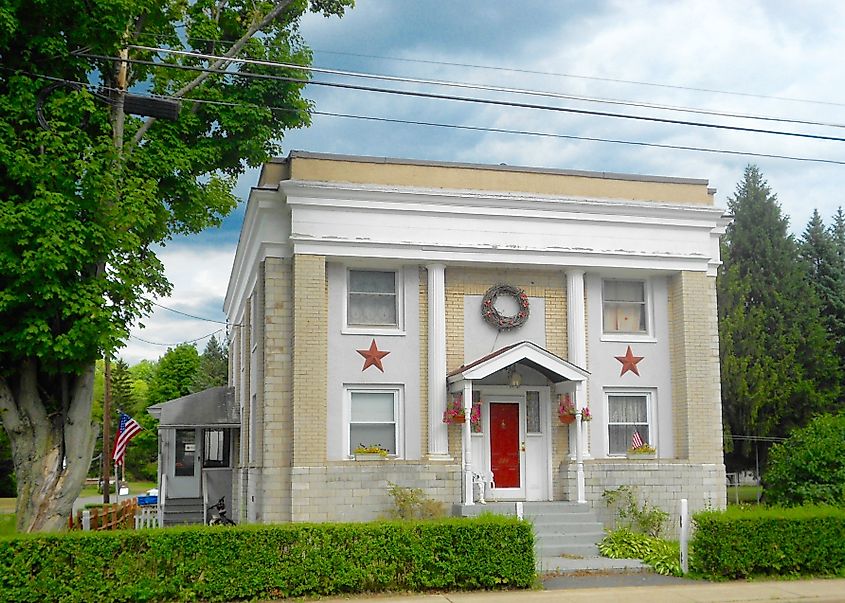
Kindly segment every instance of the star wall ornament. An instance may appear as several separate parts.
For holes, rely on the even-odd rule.
[[[633,372],[635,375],[640,376],[637,365],[644,357],[638,356],[634,356],[630,344],[624,356],[615,356],[615,359],[619,361],[622,365],[620,377],[629,371]]]
[[[362,370],[362,372],[371,366],[374,366],[384,373],[384,369],[382,363],[382,359],[391,352],[378,350],[375,339],[373,339],[369,348],[365,350],[355,350],[366,359],[365,360]]]

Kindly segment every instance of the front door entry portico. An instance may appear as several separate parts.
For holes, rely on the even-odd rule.
[[[522,487],[520,454],[519,403],[490,403],[491,470],[493,474],[494,481],[498,488],[518,488]]]

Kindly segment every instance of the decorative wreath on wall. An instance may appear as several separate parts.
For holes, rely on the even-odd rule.
[[[522,326],[528,319],[530,313],[528,297],[522,289],[511,285],[504,284],[500,284],[492,287],[486,292],[482,300],[481,311],[483,319],[488,323],[500,330],[509,330]],[[519,306],[519,310],[516,315],[510,316],[504,316],[496,309],[495,304],[498,296],[503,294],[513,296]]]

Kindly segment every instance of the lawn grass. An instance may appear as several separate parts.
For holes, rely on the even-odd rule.
[[[16,505],[16,498],[0,498],[0,514],[5,514],[14,513]]]
[[[150,489],[157,487],[156,482],[144,481],[131,481],[128,483],[130,494],[135,495],[143,493]],[[96,485],[90,485],[83,488],[79,496],[82,497],[91,497],[101,495]],[[115,493],[113,489],[111,493]]]
[[[15,528],[15,515],[12,513],[0,513],[0,537],[12,535],[16,533]],[[9,500],[7,499],[0,499],[1,500]]]
[[[729,486],[727,489],[727,501],[728,505],[737,505],[737,499],[739,504],[757,504],[759,496],[762,492],[762,486],[748,485],[741,485],[739,486]]]

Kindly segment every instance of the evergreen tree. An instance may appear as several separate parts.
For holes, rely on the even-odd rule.
[[[200,366],[195,380],[192,386],[192,391],[201,391],[208,388],[226,385],[228,381],[228,349],[218,341],[214,335],[209,340],[203,353],[200,359]]]
[[[826,229],[818,211],[814,210],[813,215],[803,234],[800,246],[800,255],[807,265],[809,273],[809,281],[821,301],[822,321],[834,343],[835,349],[841,365],[845,360],[845,262],[837,249],[836,221],[831,229]],[[845,232],[840,233],[845,237]]]
[[[728,205],[734,217],[723,240],[723,261],[717,282],[719,300],[723,414],[727,435],[786,436],[794,427],[804,425],[814,413],[830,408],[838,396],[841,381],[838,361],[833,352],[832,343],[820,321],[820,303],[814,289],[808,286],[806,268],[799,258],[796,242],[788,233],[788,221],[782,214],[777,200],[757,167],[749,166]],[[748,461],[750,446],[734,446],[739,453],[739,462]]]
[[[833,218],[833,223],[830,229],[832,239],[836,253],[841,263],[842,270],[845,270],[845,212],[841,206],[839,206]]]

